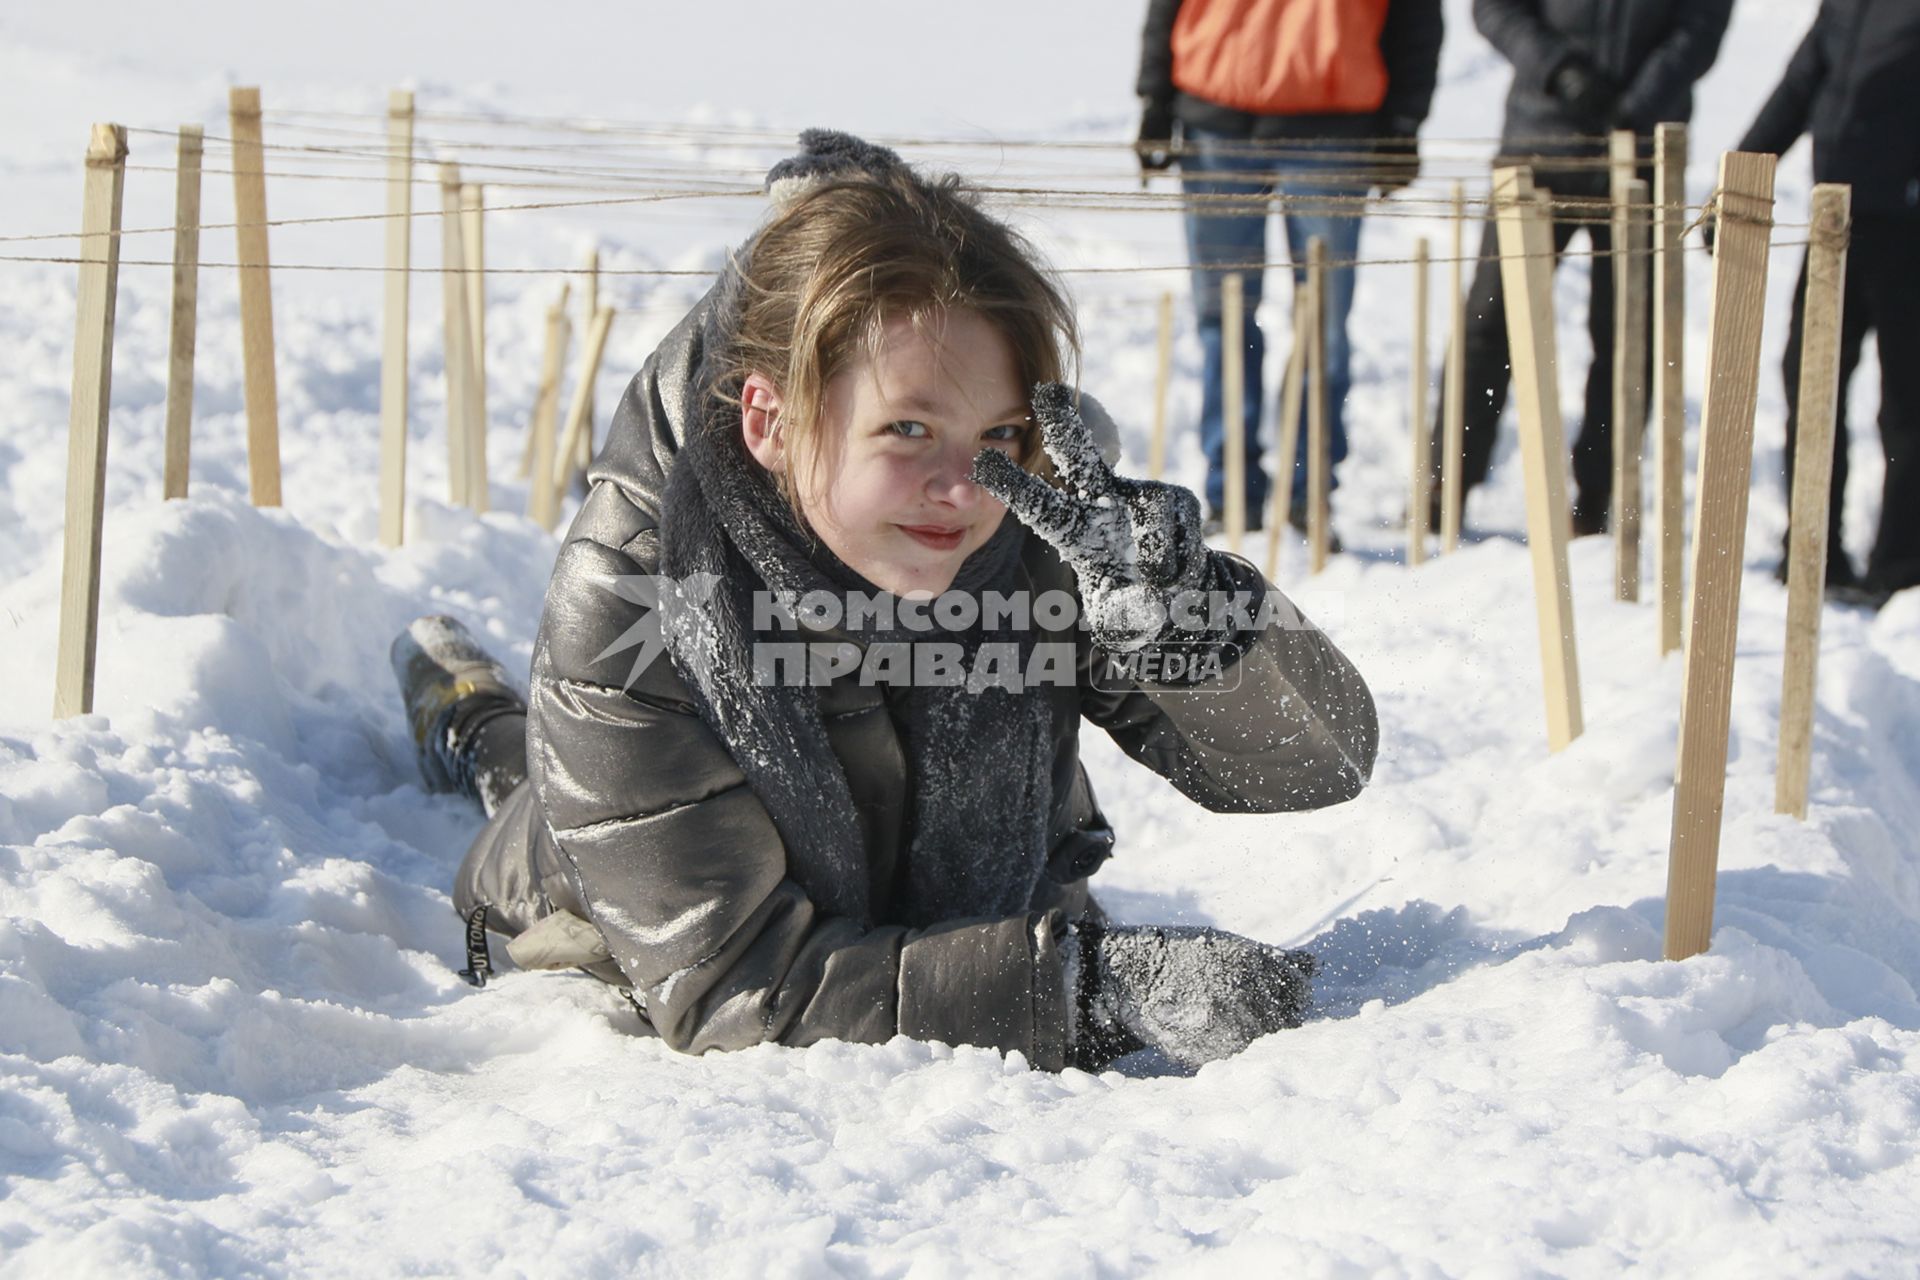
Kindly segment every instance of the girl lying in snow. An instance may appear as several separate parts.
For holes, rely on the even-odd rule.
[[[1236,1053],[1258,1035],[1298,1024],[1309,1006],[1312,958],[1207,928],[1110,924],[1087,890],[1114,843],[1077,756],[1083,717],[1209,810],[1252,813],[1311,808],[1347,800],[1366,784],[1378,741],[1372,697],[1352,665],[1244,561],[1205,547],[1197,499],[1183,488],[1116,478],[1093,438],[1112,423],[1057,382],[1074,333],[1067,304],[1018,239],[953,178],[922,179],[890,152],[839,134],[815,132],[769,176],[776,207],[719,283],[652,355],[623,398],[554,571],[534,651],[529,703],[456,622],[422,618],[396,640],[392,654],[429,785],[473,794],[491,817],[458,873],[454,902],[468,922],[474,981],[485,980],[488,928],[524,968],[582,967],[628,991],[647,1025],[680,1051],[906,1036],[1021,1051],[1037,1067],[1097,1066],[1146,1047],[1189,1065]]]

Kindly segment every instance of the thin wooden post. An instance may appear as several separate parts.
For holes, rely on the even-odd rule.
[[[1308,300],[1304,289],[1295,286],[1292,297],[1292,342],[1281,390],[1278,418],[1278,449],[1274,470],[1272,513],[1267,532],[1267,574],[1270,579],[1277,575],[1280,543],[1283,531],[1290,522],[1296,451],[1298,447],[1305,368],[1308,352],[1307,322]]]
[[[1685,403],[1684,376],[1685,280],[1682,238],[1687,225],[1686,202],[1687,125],[1665,122],[1655,127],[1655,200],[1657,212],[1654,258],[1656,307],[1654,321],[1654,397],[1658,415],[1655,456],[1659,540],[1656,561],[1661,655],[1674,651],[1681,645],[1683,549],[1686,541],[1683,514]]]
[[[547,311],[546,337],[541,377],[535,400],[529,437],[535,482],[529,485],[528,516],[545,528],[551,529],[557,516],[558,489],[551,481],[555,466],[556,424],[561,375],[571,327],[567,311],[569,286],[563,283],[559,299]]]
[[[1429,243],[1423,236],[1416,241],[1413,270],[1413,340],[1410,361],[1409,399],[1411,460],[1408,524],[1408,564],[1415,567],[1425,560],[1431,481],[1431,452],[1428,446],[1427,402],[1428,380],[1427,355],[1428,283]]]
[[[1174,300],[1171,291],[1165,291],[1160,297],[1158,311],[1158,331],[1156,351],[1156,373],[1153,416],[1148,465],[1149,479],[1160,480],[1164,474],[1167,427],[1167,404],[1171,375],[1171,361],[1174,326]]]
[[[1611,511],[1616,563],[1615,594],[1620,601],[1639,600],[1642,497],[1641,482],[1644,431],[1647,409],[1645,377],[1648,333],[1648,277],[1645,270],[1648,251],[1648,190],[1646,182],[1634,177],[1622,184],[1613,211],[1613,240],[1616,268],[1613,389],[1614,425],[1612,442],[1614,471]]]
[[[1237,552],[1245,532],[1245,358],[1243,277],[1238,273],[1227,273],[1222,282],[1222,418],[1225,480],[1224,521],[1228,548]]]
[[[1308,325],[1309,340],[1308,413],[1308,500],[1307,525],[1310,573],[1319,573],[1326,567],[1329,551],[1329,493],[1330,467],[1326,391],[1326,267],[1327,249],[1324,237],[1310,237],[1308,249],[1309,308]]]
[[[386,547],[398,547],[404,542],[409,380],[408,326],[410,297],[414,99],[411,91],[395,90],[390,93],[388,119],[386,266],[381,403],[380,539]]]
[[[1549,745],[1556,752],[1580,735],[1583,725],[1567,546],[1570,529],[1566,488],[1564,433],[1557,390],[1557,354],[1552,292],[1553,244],[1551,218],[1533,187],[1530,170],[1524,166],[1495,169],[1493,191],[1514,389],[1526,481],[1527,529],[1533,567]]]
[[[86,157],[73,381],[72,385],[61,604],[53,714],[56,719],[92,713],[105,478],[123,184],[127,151],[126,128],[112,124],[95,124]]]
[[[244,365],[244,396],[248,421],[248,450],[251,498],[256,506],[278,506],[282,501],[277,410],[277,396],[260,92],[257,87],[235,87],[230,90],[230,115],[236,207],[236,231]]]
[[[1441,484],[1442,514],[1440,535],[1442,554],[1458,549],[1463,515],[1464,489],[1465,319],[1466,300],[1463,291],[1463,266],[1465,255],[1465,184],[1456,181],[1453,188],[1452,232],[1452,258],[1449,271],[1450,333],[1444,374]]]
[[[469,392],[466,404],[469,441],[466,455],[470,469],[467,484],[469,503],[476,512],[484,512],[490,507],[486,444],[488,432],[485,345],[484,191],[478,184],[463,183],[461,190],[462,230],[471,357],[467,365]]]
[[[179,129],[176,171],[176,203],[168,380],[162,493],[165,499],[186,498],[189,487],[191,425],[194,388],[202,166],[205,131],[201,125],[183,124]]]
[[[579,379],[568,413],[553,471],[548,475],[548,482],[553,487],[556,506],[571,481],[581,438],[590,434],[589,417],[593,386],[614,317],[612,306],[602,306],[594,314],[586,336]]]
[[[600,251],[596,245],[589,253],[585,267],[583,326],[589,330],[600,309]],[[579,436],[576,467],[583,470],[591,463],[595,422],[597,422],[595,400],[590,385],[585,406],[585,429]]]
[[[458,166],[444,163],[440,168],[442,203],[442,230],[444,361],[446,382],[449,498],[454,505],[469,505],[468,488],[472,472],[467,458],[470,436],[467,401],[472,387],[467,365],[471,357],[468,302],[463,279],[465,263]]]
[[[1790,520],[1787,623],[1780,732],[1776,773],[1776,811],[1804,821],[1807,811],[1821,610],[1828,545],[1829,501],[1839,380],[1840,343],[1850,211],[1850,186],[1822,183],[1813,188]]]
[[[1692,605],[1689,612],[1670,852],[1664,955],[1679,960],[1705,951],[1710,943],[1730,719],[1732,685],[1765,298],[1776,156],[1732,152],[1722,155],[1718,186],[1718,217],[1709,336],[1709,377],[1704,402],[1692,569]]]
[[[1622,416],[1623,366],[1626,325],[1625,295],[1628,269],[1627,257],[1621,250],[1626,229],[1624,212],[1628,196],[1626,184],[1634,177],[1634,133],[1630,130],[1615,129],[1609,132],[1609,200],[1608,221],[1612,251],[1604,265],[1610,274],[1614,301],[1612,318],[1613,366],[1609,372],[1612,409],[1610,466],[1612,475],[1609,519],[1616,550],[1616,597],[1623,599],[1621,581],[1619,519],[1624,463],[1622,434],[1618,428]],[[1595,261],[1593,270],[1601,270],[1602,263]]]

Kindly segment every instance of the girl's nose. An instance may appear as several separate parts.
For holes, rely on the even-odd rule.
[[[988,495],[974,483],[971,473],[974,451],[961,447],[942,449],[934,473],[929,480],[929,493],[936,500],[953,508],[967,510],[979,505]]]

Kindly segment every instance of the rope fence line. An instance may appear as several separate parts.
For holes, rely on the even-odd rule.
[[[1392,165],[1357,168],[1323,168],[1309,172],[1294,170],[1261,171],[1240,169],[1189,170],[1177,177],[1169,175],[1165,182],[1221,182],[1253,187],[1278,183],[1368,188],[1393,180],[1397,188],[1442,182],[1485,180],[1486,167],[1477,162],[1454,171],[1441,170],[1430,163],[1405,183],[1399,182],[1406,170]],[[456,163],[474,173],[524,175],[617,182],[674,180],[683,183],[698,181],[748,183],[760,188],[765,171],[755,168],[662,169],[656,166],[571,166],[475,161],[456,148],[415,158],[415,164]],[[1132,186],[1133,174],[1048,170],[997,174],[1000,183],[1025,177],[1115,184],[1097,189],[1118,199],[1166,199],[1167,190]],[[384,166],[395,156],[353,155],[336,149],[278,153],[274,159],[282,164],[321,160]],[[382,172],[336,174],[343,181],[387,181]],[[263,169],[266,176],[307,176],[311,170]],[[974,181],[975,188],[991,190],[991,183]],[[505,180],[489,177],[489,185]]]
[[[624,135],[681,142],[689,138],[710,140],[711,145],[737,146],[756,143],[793,150],[797,137],[793,130],[764,127],[704,125],[587,118],[427,111],[416,111],[416,120],[505,128],[587,133],[602,137]],[[996,139],[873,134],[864,136],[870,141],[893,148],[1037,150],[1106,150],[1133,153],[1136,143],[1126,139]],[[1432,145],[1515,146],[1565,145],[1570,142],[1604,149],[1608,136],[1555,134],[1534,136],[1420,137],[1421,147]],[[386,121],[386,113],[274,108],[263,113],[266,120],[296,125],[299,120],[341,120]],[[1313,139],[1285,139],[1227,143],[1223,147],[1248,153],[1270,154],[1288,143],[1312,144]],[[1353,144],[1405,142],[1403,135],[1342,136],[1334,141]]]
[[[1433,199],[1431,211],[1422,210],[1425,200],[1318,194],[1309,195],[1222,193],[1128,193],[1069,188],[981,186],[980,192],[1016,207],[1038,207],[1093,212],[1169,212],[1195,207],[1217,209],[1224,215],[1289,212],[1327,217],[1378,218],[1429,221],[1453,216],[1454,205]],[[757,186],[734,189],[661,188],[625,195],[561,201],[537,201],[491,206],[490,213],[650,204],[684,200],[760,198],[763,194]],[[1715,208],[1713,197],[1702,203],[1612,202],[1595,196],[1543,201],[1558,222],[1575,225],[1608,225],[1616,208],[1632,212],[1678,212],[1695,216],[1690,227],[1699,225]],[[411,218],[440,218],[443,211],[425,207],[401,213],[383,212],[270,219],[263,222],[202,223],[199,231],[319,225]],[[164,225],[97,232],[55,232],[0,235],[0,243],[20,243],[89,238],[89,234],[115,237],[176,232],[177,225]],[[1485,221],[1497,215],[1499,206],[1491,198],[1467,201],[1464,206],[1470,220]],[[126,166],[144,172],[175,173],[173,166]],[[1810,229],[1810,222],[1773,222],[1777,229]],[[437,178],[415,178],[412,185],[439,186]],[[349,175],[357,180],[390,182],[370,175]],[[311,175],[273,174],[270,170],[265,176],[315,178]],[[229,170],[202,169],[202,173],[233,173]]]
[[[973,191],[1018,203],[1049,198],[1096,198],[1104,208],[1120,211],[1201,205],[1259,207],[1308,205],[1331,216],[1345,209],[1353,217],[1453,217],[1452,194],[1443,194],[1417,181],[1387,196],[1333,192],[1181,192],[1083,186],[1011,186],[974,182]],[[679,196],[765,196],[759,181],[729,187],[717,181],[709,186],[627,186],[491,180],[483,185],[532,190],[598,190]],[[393,179],[358,173],[308,173],[267,169],[264,177],[392,184]],[[1591,213],[1614,206],[1604,196],[1569,196],[1545,202],[1564,213]],[[1633,211],[1698,213],[1702,203],[1630,201],[1621,206]],[[1467,214],[1484,220],[1499,211],[1485,195],[1467,200]],[[126,165],[131,173],[178,173],[173,165]],[[411,186],[441,186],[437,177],[417,177],[407,180]],[[1340,183],[1378,175],[1322,175]],[[208,175],[232,175],[233,170],[201,168]],[[1236,173],[1230,176],[1246,183],[1246,175]],[[1443,178],[1427,177],[1424,182],[1437,182]],[[418,161],[423,168],[437,161]]]
[[[201,261],[202,269],[297,271],[320,273],[400,273],[437,276],[449,275],[554,276],[580,274],[581,267],[471,267],[463,265],[390,267],[385,265],[272,263],[270,267],[234,262]],[[1056,275],[1110,275],[1208,272],[1221,274],[1284,269],[1305,270],[1304,265],[1283,261],[1213,263],[1199,268],[1190,263],[1136,266],[1091,266],[1055,268]],[[1431,264],[1480,264],[1505,260],[1634,257],[1652,258],[1657,250],[1567,249],[1554,253],[1501,254],[1448,256],[1431,255],[1423,260]],[[599,267],[601,276],[642,277],[718,277],[716,269],[617,268]],[[1328,258],[1324,265],[1330,269],[1415,265],[1421,258]],[[0,255],[0,262],[77,265],[95,260],[74,256]],[[172,260],[120,258],[118,264],[123,267],[173,267]],[[1769,241],[1768,251],[1800,247],[1814,243],[1811,239]],[[1686,245],[1685,252],[1710,253],[1705,245]]]
[[[1443,220],[1447,213],[1387,210],[1349,213],[1323,205],[1318,198],[1271,197],[1261,201],[1245,201],[1215,206],[1227,215],[1275,211],[1325,217],[1375,218],[1428,222]],[[538,201],[488,206],[489,213],[645,205],[718,198],[759,198],[759,193],[664,192],[561,201]],[[390,212],[301,216],[242,222],[199,223],[195,229],[201,232],[343,224],[441,218],[442,210],[421,208],[398,214]],[[120,239],[142,235],[174,234],[179,228],[175,225],[158,225],[97,232],[71,231],[0,235],[0,243],[31,243],[69,240]],[[1134,212],[1089,202],[1077,202],[1069,192],[1059,197],[1008,203],[1014,207],[1045,208],[1087,212]],[[1606,226],[1609,220],[1597,212],[1607,207],[1602,201],[1578,206],[1594,213],[1556,218],[1555,222],[1577,226]],[[1675,211],[1698,215],[1688,224],[1691,231],[1714,211],[1710,201],[1702,205],[1671,206]],[[1810,223],[1774,222],[1773,227],[1786,230],[1810,229]],[[1488,221],[1494,214],[1490,211],[1469,216],[1470,221]],[[1177,212],[1177,205],[1163,208],[1142,208],[1139,212]]]

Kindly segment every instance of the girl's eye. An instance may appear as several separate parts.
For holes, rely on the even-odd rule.
[[[1025,424],[1009,423],[992,427],[985,432],[985,438],[995,441],[1018,441],[1025,432]]]
[[[911,420],[903,420],[890,423],[883,429],[887,432],[905,438],[926,438],[930,433],[926,425],[920,422]]]

